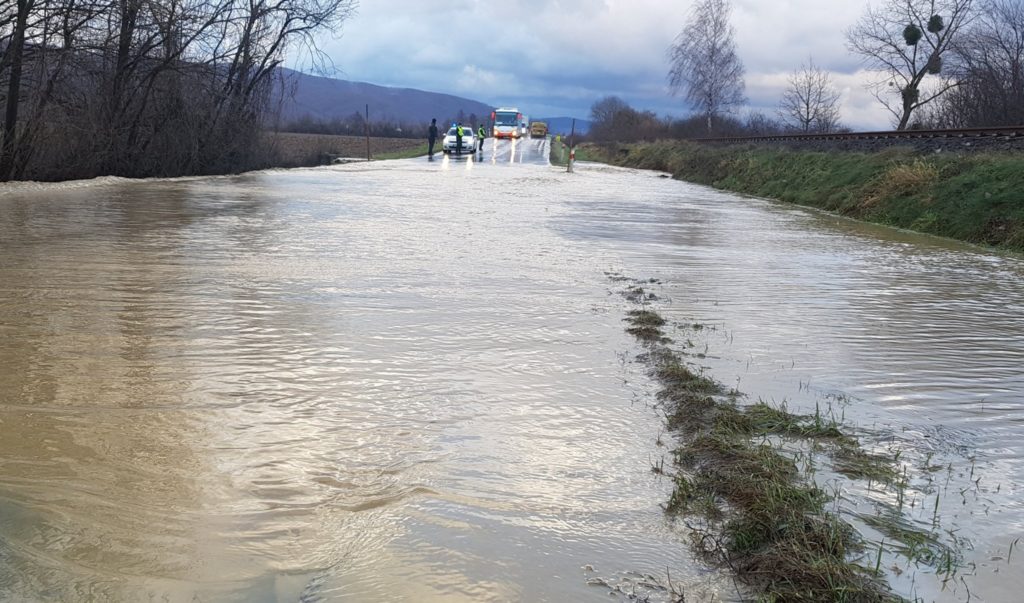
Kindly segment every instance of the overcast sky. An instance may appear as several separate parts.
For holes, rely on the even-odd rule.
[[[589,108],[596,99],[614,93],[636,108],[680,116],[689,112],[681,98],[672,96],[665,79],[668,68],[666,51],[684,25],[693,1],[632,0],[360,0],[357,14],[346,22],[339,38],[323,40],[322,47],[334,62],[334,77],[385,85],[451,93],[495,105],[515,104],[531,116],[589,117]],[[846,51],[844,33],[864,11],[866,2],[825,2],[818,0],[733,0],[733,21],[739,55],[746,68],[746,88],[751,107],[774,113],[789,74],[811,55],[817,65],[830,70],[842,94],[844,123],[858,129],[888,127],[888,116],[863,87],[868,75],[861,70],[858,58]]]

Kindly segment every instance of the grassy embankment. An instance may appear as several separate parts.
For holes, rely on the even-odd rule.
[[[565,143],[565,137],[561,141],[557,141],[552,137],[550,143],[549,158],[552,165],[561,166],[566,166],[569,155],[569,148]],[[586,161],[607,162],[607,155],[598,148],[591,145],[576,146],[576,161]]]
[[[1015,251],[1024,251],[1024,153],[920,154],[907,149],[894,148],[875,153],[794,151],[781,148],[749,146],[713,147],[683,142],[660,142],[631,145],[613,150],[586,144],[588,157],[623,166],[665,171],[680,179],[740,193],[766,197],[827,210],[858,219]]]
[[[687,519],[696,553],[731,570],[752,596],[762,601],[818,602],[823,601],[874,602],[902,600],[889,591],[883,579],[882,555],[897,554],[915,566],[926,566],[947,581],[958,574],[959,553],[940,541],[942,530],[938,516],[938,494],[931,532],[905,519],[916,503],[903,504],[909,484],[906,466],[900,462],[900,449],[891,455],[865,451],[849,428],[828,411],[807,416],[790,413],[785,406],[741,402],[745,396],[735,389],[728,390],[695,366],[703,354],[693,351],[692,337],[709,327],[700,324],[670,325],[650,305],[658,297],[646,290],[653,281],[635,281],[611,274],[613,281],[631,281],[624,294],[637,308],[628,312],[627,330],[646,346],[642,358],[661,387],[658,397],[679,443],[673,453],[674,467],[654,466],[655,473],[672,475],[674,490],[666,509]],[[883,541],[866,545],[853,527],[836,514],[840,489],[827,492],[814,483],[815,468],[824,463],[834,473],[866,485],[879,496],[897,501],[897,505],[861,519],[886,536]],[[684,335],[682,342],[669,338],[668,333]]]
[[[272,145],[277,155],[274,161],[275,167],[291,167],[323,165],[327,156],[365,158],[367,154],[366,137],[354,136],[288,133],[270,133],[268,144]],[[370,137],[370,154],[373,159],[396,159],[414,157],[427,154],[427,145],[424,139],[384,138]]]
[[[392,151],[380,153],[373,156],[373,160],[382,160],[405,159],[426,156],[429,148],[427,142],[423,142],[418,145]],[[441,153],[438,150],[441,144],[435,144],[435,153]]]

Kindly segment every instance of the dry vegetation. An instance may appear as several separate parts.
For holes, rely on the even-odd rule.
[[[287,133],[271,134],[278,158],[277,165],[281,167],[308,166],[328,163],[330,159],[336,157],[365,159],[367,152],[366,137],[355,136]],[[370,138],[370,156],[376,158],[419,149],[424,143],[423,139],[390,138]]]
[[[0,4],[0,101],[5,113],[0,129],[0,180],[63,180],[109,175],[136,177],[231,173],[278,164],[263,132],[279,108],[281,65],[289,51],[304,48],[316,56],[316,37],[336,29],[354,13],[355,0],[253,0],[241,3],[230,0],[199,0],[184,3],[167,0],[22,0]]]

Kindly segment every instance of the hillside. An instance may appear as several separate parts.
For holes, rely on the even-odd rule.
[[[485,103],[452,95],[407,88],[394,88],[365,83],[315,76],[285,69],[287,92],[282,108],[282,117],[286,122],[308,116],[317,121],[349,118],[354,113],[364,114],[365,106],[369,105],[371,122],[386,121],[425,123],[436,117],[441,120],[457,116],[460,111],[468,118],[472,116],[488,116],[493,108]]]

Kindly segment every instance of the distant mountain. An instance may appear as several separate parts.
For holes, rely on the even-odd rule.
[[[533,121],[541,121],[547,123],[549,132],[556,134],[568,135],[572,129],[572,124],[573,118],[569,117],[552,117],[548,118],[533,118]],[[589,131],[591,124],[590,120],[576,119],[575,126],[575,130],[577,134],[585,134]]]
[[[432,117],[441,121],[457,117],[460,111],[469,119],[471,115],[488,119],[493,107],[481,102],[452,95],[407,88],[396,88],[310,75],[283,68],[287,90],[282,108],[282,116],[286,122],[299,119],[307,116],[317,121],[349,118],[354,113],[363,114],[368,103],[371,122],[390,120],[398,122],[428,123]]]

